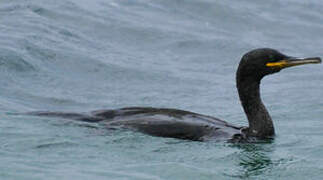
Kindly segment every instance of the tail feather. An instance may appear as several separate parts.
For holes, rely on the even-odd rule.
[[[97,117],[85,114],[80,113],[64,112],[60,112],[42,111],[36,111],[32,112],[25,113],[28,115],[38,116],[51,117],[55,117],[67,119],[71,119],[80,121],[89,122],[98,122],[104,120],[102,117]]]

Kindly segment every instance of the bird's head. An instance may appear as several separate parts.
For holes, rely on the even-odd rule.
[[[241,60],[237,72],[237,76],[248,78],[255,78],[261,80],[264,76],[278,72],[283,69],[289,67],[300,65],[307,64],[321,63],[321,59],[318,57],[304,58],[297,58],[288,56],[283,54],[276,50],[268,48],[258,49],[252,50],[244,55]]]

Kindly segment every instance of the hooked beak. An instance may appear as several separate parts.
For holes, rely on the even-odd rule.
[[[276,62],[271,62],[266,64],[267,67],[279,68],[283,69],[284,68],[295,66],[307,64],[317,64],[322,62],[321,58],[317,57],[305,58],[296,58],[292,57],[287,59],[286,59]]]

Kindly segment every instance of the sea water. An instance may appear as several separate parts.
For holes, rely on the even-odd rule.
[[[57,118],[34,117],[18,114],[23,112],[43,110],[77,112],[88,112],[93,110],[119,108],[127,106],[142,106],[176,108],[214,116],[238,125],[247,125],[247,120],[239,102],[235,82],[235,72],[242,55],[251,49],[265,47],[275,48],[288,55],[302,57],[323,56],[323,2],[295,0],[277,1],[272,0],[264,1],[249,0],[232,1],[192,0],[46,0],[1,0],[0,8],[0,180],[21,179],[25,180],[116,179],[186,180],[225,179],[323,179],[323,65],[310,65],[287,69],[263,79],[261,87],[262,98],[273,118],[277,135],[273,141],[268,143],[240,144],[206,142],[194,142],[169,138],[153,137],[136,132],[107,130],[104,124],[92,124]]]

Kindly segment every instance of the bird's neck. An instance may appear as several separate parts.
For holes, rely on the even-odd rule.
[[[249,127],[247,131],[247,135],[252,136],[263,138],[268,137],[274,135],[274,129],[273,122],[266,108],[262,102],[260,95],[260,83],[261,79],[255,79],[251,77],[252,78],[237,78],[237,86],[241,103],[246,114],[249,122]]]

